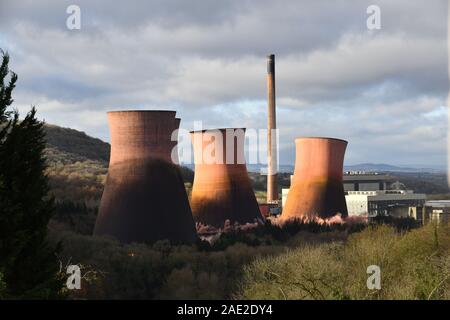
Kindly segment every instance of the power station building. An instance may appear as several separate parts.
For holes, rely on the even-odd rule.
[[[410,190],[375,190],[371,191],[348,191],[345,197],[349,214],[349,216],[361,216],[374,217],[380,215],[388,215],[400,217],[403,216],[407,216],[408,208],[415,206],[422,206],[425,202],[426,198],[426,194],[417,194]]]
[[[450,220],[450,200],[431,200],[425,202],[425,211],[429,216],[430,221],[445,222],[449,222]]]
[[[388,189],[388,184],[392,179],[390,176],[382,174],[374,173],[368,173],[361,171],[346,171],[343,177],[344,191],[373,191],[384,190]]]
[[[439,223],[450,222],[450,200],[431,200],[426,202],[421,206],[417,206],[409,207],[407,212],[407,216],[415,219],[421,223],[421,224],[425,224],[429,222],[434,222]]]
[[[345,172],[343,181],[346,194],[346,200],[349,216],[357,216],[374,217],[380,215],[389,215],[399,217],[404,217],[408,216],[408,207],[422,206],[425,202],[426,198],[426,194],[417,194],[410,190],[402,190],[398,188],[390,191],[391,187],[392,177],[388,175],[374,172],[352,171],[354,172]],[[392,186],[395,186],[395,182]]]

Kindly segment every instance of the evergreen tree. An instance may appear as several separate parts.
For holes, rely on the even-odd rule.
[[[58,272],[59,267],[56,254],[59,249],[50,247],[46,240],[48,223],[54,212],[54,206],[53,199],[48,196],[48,179],[45,174],[46,164],[44,155],[45,143],[45,134],[42,123],[36,119],[36,109],[33,107],[23,120],[19,122],[19,115],[17,110],[8,110],[13,101],[12,94],[18,76],[8,70],[9,56],[1,52],[3,60],[0,69],[0,271],[3,275],[3,280],[6,284],[5,293],[7,297],[18,298],[57,298],[62,286],[62,280]],[[7,77],[11,77],[8,84],[4,84]]]
[[[4,282],[3,281],[3,275],[0,271],[0,299],[3,299],[4,298],[5,290],[6,290],[6,286]]]

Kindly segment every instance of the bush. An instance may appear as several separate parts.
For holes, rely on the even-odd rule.
[[[291,250],[285,254],[275,257],[265,258],[260,258],[248,266],[244,268],[244,283],[241,289],[241,293],[235,297],[239,299],[329,299],[341,298],[342,294],[341,283],[339,276],[341,266],[333,257],[333,251],[340,247],[338,244],[324,244],[320,246],[307,245],[295,250]]]
[[[308,230],[308,226],[303,224],[285,229],[279,226],[268,224],[244,231],[239,229],[223,234],[213,243],[201,240],[190,246],[172,245],[167,241],[158,241],[152,245],[138,244],[121,244],[114,240],[104,237],[92,237],[53,229],[52,242],[61,241],[64,249],[60,258],[64,266],[68,263],[81,265],[82,273],[96,274],[95,279],[83,278],[81,291],[69,291],[70,298],[99,299],[221,299],[230,298],[239,288],[243,267],[259,257],[267,257],[285,253],[290,248],[307,243],[321,243],[347,239],[347,232],[339,229],[328,232],[316,233],[299,230]],[[271,234],[283,233],[282,241],[275,240]],[[311,230],[317,230],[314,225]]]
[[[0,299],[3,299],[5,295],[6,287],[6,285],[4,281],[3,280],[4,277],[2,273],[0,271]]]
[[[52,231],[52,242],[61,241],[64,249],[60,258],[63,264],[79,264],[82,271],[82,290],[68,291],[69,298],[94,299],[226,299],[230,298],[259,299],[344,299],[424,298],[439,299],[448,297],[449,243],[449,226],[430,226],[406,232],[387,225],[354,225],[350,224],[331,226],[295,222],[282,226],[268,223],[245,230],[237,228],[222,234],[212,243],[201,239],[194,245],[173,245],[168,241],[158,241],[152,245],[140,244],[122,244],[110,238],[86,236],[65,231]],[[382,291],[372,291],[366,288],[367,265],[380,265],[382,272]]]
[[[236,288],[241,275],[241,270],[244,265],[250,263],[255,257],[271,255],[285,251],[285,246],[263,246],[253,247],[240,243],[236,243],[223,250],[216,250],[210,247],[207,251],[199,249],[197,245],[172,245],[167,241],[160,241],[152,245],[138,244],[121,244],[110,238],[85,236],[65,231],[57,233],[54,231],[51,238],[53,242],[61,241],[63,245],[63,251],[59,258],[64,266],[68,263],[81,265],[82,276],[88,271],[97,275],[93,280],[83,278],[81,291],[69,291],[70,298],[94,299],[198,299],[228,299]]]
[[[450,225],[430,225],[405,233],[398,233],[395,228],[384,225],[372,226],[361,232],[350,235],[348,241],[337,244],[306,245],[279,256],[259,259],[244,268],[244,275],[240,290],[235,296],[240,299],[447,299],[450,295]],[[366,283],[368,276],[367,267],[371,265],[378,265],[381,269],[381,290],[368,290]]]
[[[83,202],[59,201],[55,203],[55,210],[56,214],[53,218],[53,222],[57,223],[63,226],[67,230],[82,234],[88,235],[92,235],[94,228],[96,220],[98,208],[89,206]]]

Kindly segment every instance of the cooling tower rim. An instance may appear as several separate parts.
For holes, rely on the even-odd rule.
[[[343,139],[336,138],[330,137],[324,137],[309,136],[305,136],[301,137],[297,137],[296,136],[295,141],[304,140],[312,139],[310,140],[316,139],[325,140],[329,140],[340,141],[348,144],[348,141],[347,141]]]
[[[238,128],[228,127],[226,128],[216,128],[208,129],[196,130],[190,131],[191,134],[198,133],[203,133],[209,131],[219,131],[231,129],[234,130],[246,130],[246,128]]]
[[[126,113],[156,113],[154,114],[161,113],[173,113],[175,118],[176,112],[175,110],[115,110],[113,111],[108,111],[107,114]],[[176,118],[174,119],[178,119],[180,118]]]

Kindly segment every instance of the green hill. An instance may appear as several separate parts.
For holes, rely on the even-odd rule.
[[[47,143],[47,147],[45,151],[48,165],[47,173],[50,181],[51,192],[58,203],[74,202],[88,204],[95,207],[97,205],[103,190],[103,184],[106,176],[108,165],[110,148],[109,144],[99,139],[91,137],[84,133],[73,129],[46,124],[45,126]]]
[[[66,156],[68,161],[74,162],[72,161],[89,160],[107,162],[109,161],[110,145],[102,140],[88,136],[86,133],[68,128],[64,128],[54,125],[46,124],[45,128],[49,154],[48,157],[50,161],[61,160],[63,159],[54,158],[62,154]]]

